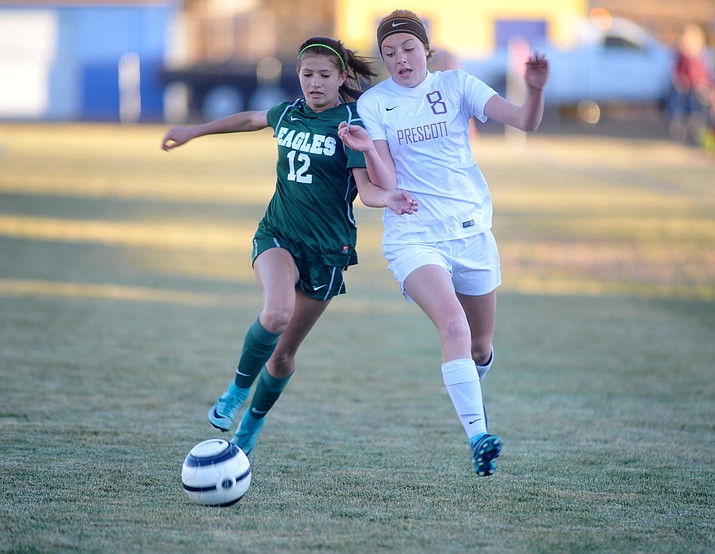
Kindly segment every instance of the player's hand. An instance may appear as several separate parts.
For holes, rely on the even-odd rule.
[[[161,147],[165,152],[184,144],[193,138],[193,134],[189,127],[178,126],[171,129],[166,133],[162,140]]]
[[[414,199],[410,193],[404,190],[396,190],[388,192],[386,206],[398,215],[409,215],[414,213],[419,210],[418,201]]]
[[[345,145],[354,150],[360,152],[367,152],[372,146],[372,141],[368,133],[363,127],[356,125],[350,125],[346,122],[341,122],[338,127],[338,135]]]
[[[543,89],[548,77],[548,61],[543,54],[536,52],[526,61],[525,81],[529,90],[540,91]]]

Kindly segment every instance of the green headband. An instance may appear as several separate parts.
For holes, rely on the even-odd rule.
[[[345,70],[346,66],[345,62],[340,54],[335,49],[328,45],[320,43],[316,43],[305,46],[298,54],[298,60],[301,56],[307,49],[314,47],[322,47],[327,49],[333,52],[337,56],[341,63],[341,67]]]

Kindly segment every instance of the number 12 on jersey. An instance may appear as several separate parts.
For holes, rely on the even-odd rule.
[[[312,175],[307,173],[310,166],[310,157],[304,153],[299,153],[293,150],[288,153],[287,157],[289,164],[289,172],[286,178],[291,181],[295,181],[299,183],[308,184],[312,183]],[[296,171],[296,154],[297,156],[297,162],[299,166]]]

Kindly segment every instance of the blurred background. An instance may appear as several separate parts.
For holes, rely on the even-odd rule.
[[[546,93],[549,123],[576,121],[589,126],[603,125],[609,119],[665,123],[671,137],[712,147],[713,97],[713,37],[715,33],[715,2],[711,0],[530,0],[429,1],[415,0],[390,7],[381,0],[93,0],[23,2],[0,0],[0,121],[60,121],[181,122],[211,119],[246,109],[261,109],[300,94],[295,73],[295,52],[300,43],[312,35],[335,36],[363,55],[376,56],[374,33],[378,21],[395,7],[412,9],[426,21],[434,47],[439,51],[432,69],[463,67],[506,95],[519,100],[523,62],[530,49],[545,52],[551,61],[551,74]]]

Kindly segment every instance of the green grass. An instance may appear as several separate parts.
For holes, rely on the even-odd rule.
[[[502,255],[504,282],[499,298],[495,367],[483,385],[491,426],[507,443],[494,478],[474,477],[466,440],[441,383],[437,334],[416,307],[403,301],[380,255],[380,212],[359,207],[361,264],[347,273],[348,295],[335,300],[301,350],[296,376],[269,418],[253,460],[253,481],[248,495],[232,509],[209,509],[191,504],[179,484],[182,460],[195,443],[218,434],[205,422],[206,410],[230,379],[243,334],[261,306],[249,259],[250,238],[273,187],[274,148],[269,134],[204,139],[168,155],[159,151],[160,127],[0,125],[0,433],[2,488],[0,550],[18,552],[529,552],[715,552],[715,221],[714,159],[667,142],[533,135],[525,151],[505,148],[499,136],[483,136],[475,147],[495,198],[495,228]]]

